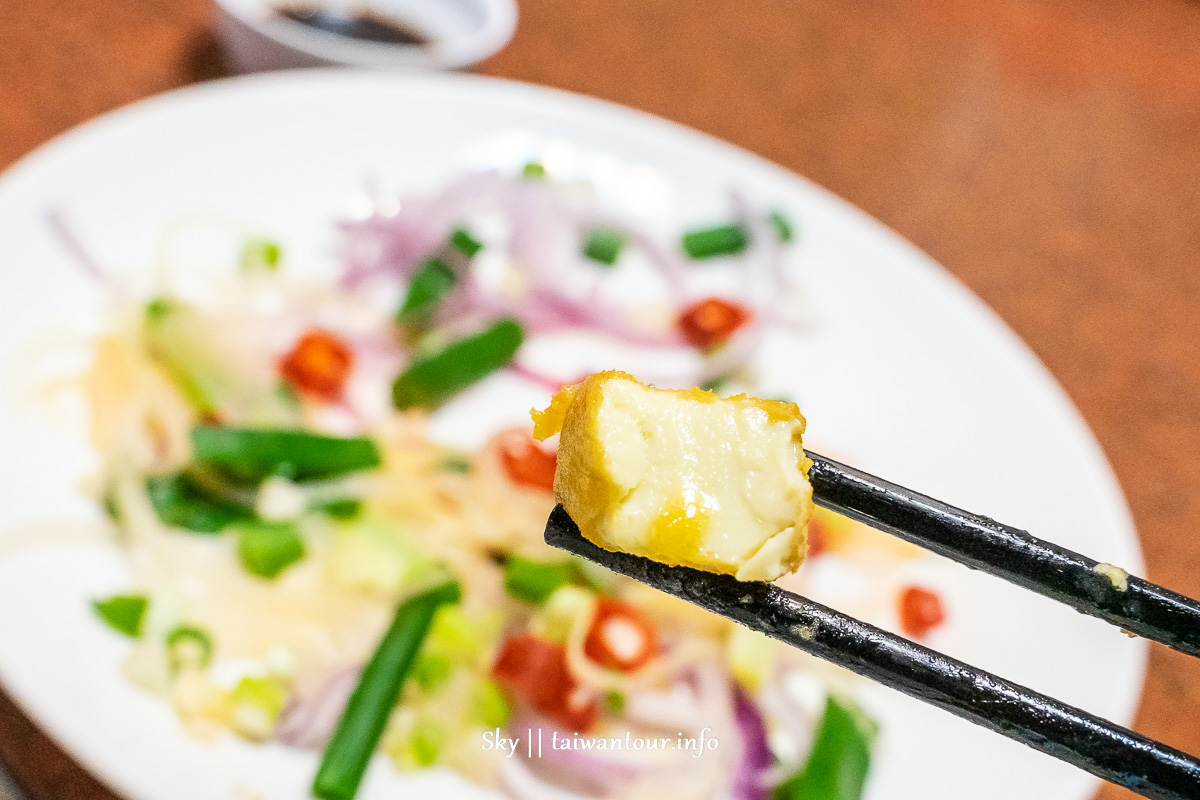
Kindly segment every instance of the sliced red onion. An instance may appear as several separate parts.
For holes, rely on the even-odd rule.
[[[732,781],[730,800],[765,800],[768,792],[761,779],[770,765],[771,755],[767,739],[765,724],[761,713],[740,688],[735,694],[734,720],[741,738],[741,756]]]
[[[358,683],[362,668],[356,665],[342,668],[331,674],[316,692],[306,698],[290,702],[282,714],[275,735],[277,740],[284,744],[301,749],[320,749],[332,734],[350,697]]]
[[[505,216],[509,227],[508,248],[514,264],[525,273],[528,289],[518,297],[485,288],[477,276],[467,271],[441,308],[437,320],[440,327],[453,327],[499,316],[515,316],[532,336],[589,329],[634,346],[692,351],[677,330],[647,331],[637,326],[625,304],[602,298],[603,270],[587,269],[575,248],[588,229],[599,226],[621,230],[662,275],[677,303],[692,301],[689,270],[682,257],[632,221],[620,219],[595,208],[576,209],[551,185],[492,172],[467,175],[431,197],[403,199],[397,211],[346,224],[346,285],[354,285],[376,275],[407,281],[423,259],[444,246],[452,227],[483,207]],[[734,193],[731,201],[744,223],[753,230],[754,250],[746,268],[755,320],[704,362],[698,373],[649,375],[656,384],[687,385],[706,382],[745,365],[761,343],[763,322],[781,318],[780,304],[788,301],[779,290],[784,275],[771,248],[778,243],[764,216],[755,212],[740,194]],[[550,389],[561,383],[521,363],[514,371]]]
[[[643,691],[629,694],[622,719],[638,724],[665,731],[699,730],[703,725],[697,708],[695,695],[691,686],[686,683],[678,683],[668,691]]]
[[[513,374],[540,385],[551,392],[556,393],[564,386],[582,381],[587,375],[581,375],[573,379],[563,380],[545,373],[518,361],[512,364],[509,368]]]
[[[66,221],[61,208],[51,208],[46,211],[44,218],[54,238],[88,276],[99,281],[107,281],[107,276],[95,260],[82,245],[79,239]]]
[[[785,686],[784,677],[781,675],[765,686],[759,698],[763,706],[771,709],[770,718],[774,728],[782,734],[787,752],[781,752],[777,755],[789,762],[781,765],[784,771],[789,773],[795,770],[797,763],[809,752],[815,732],[815,720],[812,714],[799,704]]]
[[[516,723],[509,726],[510,735],[519,736],[523,740],[532,736],[535,742],[541,731],[541,760],[561,767],[582,777],[601,788],[608,789],[617,784],[630,782],[642,776],[649,768],[662,766],[649,764],[632,755],[632,751],[620,750],[587,750],[555,749],[552,745],[555,735],[560,739],[572,739],[571,734],[539,717],[521,717]]]
[[[619,231],[629,237],[629,244],[643,252],[664,278],[673,296],[686,300],[689,296],[689,269],[682,257],[676,250],[662,246],[650,232],[626,219],[619,219],[612,215],[590,210],[579,212],[576,218],[580,237],[584,236],[590,229],[600,227]]]
[[[579,781],[573,786],[553,783],[534,773],[526,759],[518,756],[504,759],[501,769],[502,787],[506,794],[516,800],[578,800],[582,796],[599,797],[600,793],[583,781]]]

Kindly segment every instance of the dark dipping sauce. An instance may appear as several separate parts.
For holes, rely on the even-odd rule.
[[[429,44],[430,39],[421,33],[397,21],[373,14],[361,12],[340,13],[311,7],[278,7],[275,12],[282,17],[320,31],[351,38],[378,43],[421,46]]]

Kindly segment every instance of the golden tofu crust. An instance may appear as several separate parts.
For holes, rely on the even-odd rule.
[[[772,580],[796,569],[806,556],[806,526],[813,507],[806,473],[811,463],[801,447],[805,421],[795,404],[740,395],[724,399],[704,389],[662,390],[642,384],[625,372],[607,370],[561,390],[544,411],[531,411],[539,440],[561,432],[554,495],[589,540],[605,549],[629,552],[666,563],[735,575],[744,580]],[[705,468],[704,463],[723,460],[730,463]]]

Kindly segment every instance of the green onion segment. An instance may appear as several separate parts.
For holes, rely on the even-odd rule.
[[[120,632],[134,638],[140,637],[148,601],[145,596],[137,595],[116,595],[105,599],[92,601],[93,608],[99,617],[110,626]]]
[[[282,248],[278,243],[270,240],[256,238],[247,240],[242,248],[239,265],[242,270],[251,272],[256,270],[273,271],[277,268],[281,260]]]
[[[545,178],[545,167],[540,162],[532,161],[525,164],[522,171],[522,175],[527,179],[540,180]]]
[[[313,510],[322,512],[335,519],[345,521],[355,519],[361,513],[363,504],[361,500],[350,498],[341,498],[324,502],[313,506]]]
[[[435,408],[462,390],[509,364],[525,336],[519,323],[512,319],[502,319],[481,333],[451,343],[441,350],[418,360],[396,379],[393,385],[393,405],[401,409],[417,407]]]
[[[505,572],[504,585],[507,592],[512,596],[533,604],[541,604],[557,589],[573,580],[577,573],[574,564],[568,560],[556,562],[540,562],[514,555],[509,557],[505,563]]]
[[[238,534],[237,553],[242,564],[252,574],[267,579],[274,579],[287,567],[303,558],[305,554],[304,541],[294,523],[254,520],[240,523],[234,527]]]
[[[193,669],[203,669],[211,663],[214,647],[212,639],[206,631],[194,625],[183,624],[175,627],[167,635],[165,641],[171,672],[176,673],[186,668]]]
[[[250,518],[254,515],[249,509],[212,495],[184,472],[172,475],[154,476],[147,479],[147,490],[149,499],[160,520],[165,524],[200,533],[218,533],[232,523]]]
[[[792,222],[780,210],[775,210],[770,213],[768,219],[780,241],[786,243],[790,243],[794,238],[794,227]]]
[[[589,259],[608,266],[614,265],[628,239],[626,235],[618,231],[608,228],[597,227],[590,230],[584,242],[583,253]]]
[[[829,696],[806,765],[802,770],[776,787],[771,800],[860,800],[870,766],[870,751],[877,727],[856,705]]]
[[[466,474],[470,472],[472,467],[471,461],[468,456],[457,454],[448,454],[441,461],[440,468],[444,471],[461,474]]]
[[[450,240],[450,244],[468,258],[472,258],[484,247],[483,243],[478,240],[467,230],[463,228],[458,228],[453,231]]]
[[[455,285],[457,278],[452,269],[440,259],[430,258],[425,261],[411,279],[405,299],[397,315],[397,321],[406,324],[426,320],[435,310],[443,298]]]
[[[381,461],[379,451],[371,439],[360,437],[342,438],[289,429],[200,426],[193,429],[191,435],[195,458],[213,467],[224,476],[242,483],[256,484],[273,475],[285,473],[291,478],[298,481],[336,477],[347,473],[379,467]]]
[[[363,672],[359,682],[348,702],[335,731],[327,746],[313,784],[312,794],[320,800],[352,800],[399,696],[404,682],[418,655],[422,643],[439,606],[459,601],[462,592],[456,582],[450,582],[410,598],[400,605],[392,623]]]
[[[744,226],[733,224],[693,231],[683,235],[681,242],[684,251],[693,259],[705,259],[720,256],[736,254],[745,250],[749,242],[749,236]]]
[[[732,381],[732,374],[726,373],[711,378],[700,384],[700,388],[707,391],[718,393],[726,387]]]

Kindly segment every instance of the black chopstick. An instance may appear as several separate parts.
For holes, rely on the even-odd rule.
[[[1069,605],[1080,612],[1101,618],[1131,633],[1158,641],[1186,654],[1200,657],[1200,602],[1128,574],[1125,589],[1121,589],[1107,576],[1093,570],[1099,562],[983,516],[975,515],[808,451],[813,462],[809,475],[816,503],[971,567],[996,576]]]
[[[546,543],[564,549],[716,613],[1004,735],[1155,800],[1195,800],[1200,797],[1200,761],[1122,727],[854,619],[768,583],[738,581],[731,576],[666,565],[636,556],[604,550],[585,539],[560,505],[550,515],[545,531]]]

